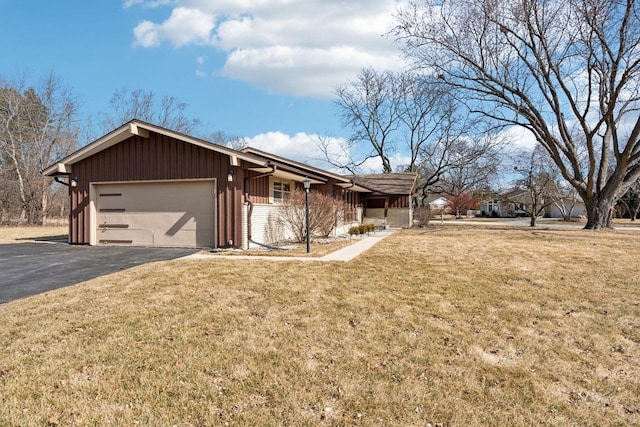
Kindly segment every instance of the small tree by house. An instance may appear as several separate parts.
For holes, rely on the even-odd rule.
[[[468,210],[477,209],[480,205],[479,201],[475,199],[472,193],[467,192],[461,194],[457,196],[447,196],[448,204],[449,208],[450,206],[452,212],[455,212],[456,218],[460,218],[462,214],[467,212]]]
[[[343,209],[343,205],[342,201],[328,195],[312,190],[309,194],[309,204],[310,208],[309,217],[309,224],[310,236],[328,237],[335,228],[339,212]],[[306,240],[306,227],[305,192],[298,188],[293,188],[289,196],[280,207],[278,220],[284,229],[288,230],[295,241],[301,242]]]
[[[542,148],[538,146],[530,152],[521,152],[516,159],[516,165],[513,170],[521,177],[515,181],[515,188],[507,196],[507,200],[516,212],[521,211],[531,218],[530,224],[533,228],[536,224],[536,219],[544,212],[545,208],[553,204],[554,182],[552,170]]]

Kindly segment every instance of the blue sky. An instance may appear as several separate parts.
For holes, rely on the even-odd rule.
[[[342,127],[331,99],[334,87],[353,78],[361,68],[371,66],[381,69],[399,69],[402,65],[396,45],[383,35],[392,26],[394,10],[401,4],[399,0],[74,0],[52,1],[0,0],[0,75],[10,80],[26,74],[35,81],[50,73],[60,76],[74,91],[80,104],[82,118],[109,111],[109,99],[115,90],[122,87],[152,91],[160,97],[169,94],[188,104],[187,116],[203,120],[207,132],[220,131],[250,138],[251,145],[302,161],[308,161],[320,155],[311,141],[314,135],[332,136],[339,145],[350,133]]]

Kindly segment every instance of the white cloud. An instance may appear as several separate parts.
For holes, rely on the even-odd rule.
[[[285,0],[173,0],[174,9],[168,19],[160,24],[144,20],[134,28],[134,46],[153,47],[167,43],[177,48],[188,45],[203,45],[226,54],[226,61],[220,73],[230,78],[245,81],[271,92],[329,99],[335,86],[354,77],[361,68],[371,66],[383,69],[399,69],[402,65],[398,50],[390,38],[384,37],[393,24],[393,14],[403,0]],[[127,0],[124,5],[157,5],[158,1]]]
[[[126,9],[130,8],[134,6],[141,5],[147,8],[154,8],[171,4],[172,0],[152,0],[154,1],[148,0],[125,0],[123,3],[123,7]]]
[[[513,126],[503,131],[499,137],[504,139],[507,144],[506,150],[507,152],[521,150],[531,151],[537,146],[537,142],[533,134],[528,130],[520,126]]]
[[[143,21],[134,28],[134,33],[135,39],[134,46],[151,47],[160,45],[163,41],[167,41],[177,48],[192,44],[199,44],[204,45],[211,44],[211,33],[215,26],[215,16],[196,9],[180,8],[175,8],[168,19],[161,24],[156,24],[149,21]]]

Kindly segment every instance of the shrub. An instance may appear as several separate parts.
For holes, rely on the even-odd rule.
[[[311,236],[328,237],[334,229],[337,219],[338,212],[342,209],[342,202],[328,195],[315,191],[310,191],[309,198],[310,211],[309,214],[309,228]],[[305,192],[298,188],[293,188],[288,198],[281,206],[279,210],[282,226],[290,230],[297,242],[306,241],[306,203]]]
[[[375,225],[372,223],[368,223],[366,224],[361,224],[358,226],[359,230],[359,234],[363,234],[375,231]]]
[[[431,209],[427,206],[428,207],[419,207],[414,209],[413,220],[413,225],[419,228],[428,227],[430,221],[432,217]]]
[[[350,235],[357,235],[362,234],[360,226],[351,226],[348,231]]]

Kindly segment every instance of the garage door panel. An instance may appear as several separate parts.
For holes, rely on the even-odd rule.
[[[102,228],[98,230],[97,239],[99,244],[113,244],[136,245],[154,246],[154,233],[150,230],[122,229],[117,229]]]
[[[209,235],[210,237],[213,233],[213,229],[207,229],[203,230],[197,229],[199,230],[181,230],[172,235],[155,235],[155,245],[160,246],[212,246]],[[195,242],[195,245],[192,243]]]
[[[182,229],[188,229],[195,230],[199,228],[204,228],[213,229],[213,218],[208,219],[208,212],[194,212],[190,211],[182,213],[178,212],[98,212],[98,221],[99,227],[108,227],[113,228],[126,225],[124,228],[138,229],[166,229],[166,234],[171,235]],[[115,227],[110,226],[115,225]]]
[[[130,184],[102,184],[97,186],[97,204],[96,217],[98,243],[130,242],[135,245],[176,246],[214,246],[215,224],[215,185],[213,181],[142,183]]]

